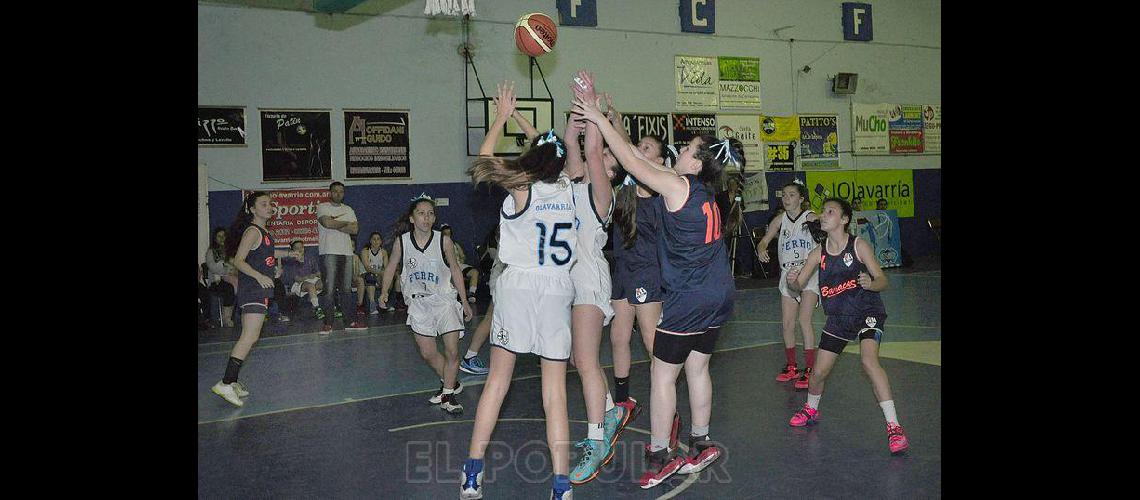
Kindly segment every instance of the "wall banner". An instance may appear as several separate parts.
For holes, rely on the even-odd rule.
[[[305,246],[318,246],[318,235],[316,209],[317,205],[328,200],[328,187],[313,189],[268,190],[274,210],[274,215],[267,223],[267,229],[273,237],[277,248],[288,248],[290,242],[299,239],[303,241]],[[247,190],[242,190],[242,200],[252,192]]]
[[[888,124],[891,104],[868,104],[852,103],[853,154],[876,155],[889,155],[889,141]]]
[[[246,146],[245,120],[245,107],[230,107],[198,106],[197,126],[198,146]]]
[[[806,183],[811,195],[811,203],[814,210],[819,211],[823,198],[834,196],[850,201],[860,196],[863,208],[875,208],[879,199],[885,199],[887,210],[897,210],[897,217],[913,217],[915,201],[913,170],[904,170],[812,171],[806,172]]]
[[[759,110],[761,105],[760,94],[760,63],[759,58],[740,57],[718,57],[719,93],[719,105],[720,109],[739,108]]]
[[[655,136],[661,140],[663,144],[670,144],[670,135],[671,130],[670,121],[670,115],[665,113],[630,113],[622,115],[623,125],[630,137],[632,143],[636,145],[643,136],[650,135]]]
[[[890,154],[924,153],[922,114],[922,105],[896,105],[890,108],[889,121]]]
[[[899,225],[896,210],[870,210],[854,212],[854,218],[857,225],[857,235],[871,244],[881,268],[897,267],[901,266],[901,242]]]
[[[330,114],[328,110],[313,111],[303,110],[280,110],[260,109],[262,141],[263,181],[288,181],[331,180]]]
[[[923,127],[924,153],[931,154],[941,154],[941,105],[923,105]]]
[[[716,111],[718,104],[718,68],[716,58],[711,57],[675,55],[675,109],[699,111],[705,110]]]
[[[762,140],[766,142],[779,142],[800,141],[799,119],[796,115],[785,117],[765,115],[760,115]]]
[[[410,178],[409,139],[409,111],[356,111],[344,110],[346,173],[346,179],[365,179]]]
[[[802,170],[821,169],[836,169],[840,168],[838,149],[838,138],[837,127],[838,115],[810,115],[800,114],[799,118],[800,138],[800,166]]]
[[[742,188],[742,212],[765,211],[769,210],[768,189],[764,173],[757,173],[746,179]]]
[[[746,164],[744,172],[748,173],[763,172],[765,163],[764,158],[764,149],[760,140],[759,115],[742,115],[716,114],[717,129],[713,135],[722,138],[735,138],[742,143]],[[765,200],[767,195],[765,191]]]
[[[708,135],[717,136],[717,116],[713,114],[681,113],[671,114],[672,130],[672,142],[679,150],[682,146],[687,145],[692,138],[701,135]]]
[[[793,140],[789,142],[771,143],[765,143],[765,166],[770,171],[794,171],[795,161],[796,144]]]

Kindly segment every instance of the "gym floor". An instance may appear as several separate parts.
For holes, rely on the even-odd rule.
[[[774,279],[737,279],[736,313],[722,332],[710,367],[714,385],[711,437],[725,445],[725,456],[697,476],[676,475],[654,489],[641,490],[636,483],[644,467],[643,446],[649,442],[649,364],[638,334],[634,333],[630,394],[647,406],[619,439],[614,457],[595,481],[575,488],[575,498],[669,498],[676,496],[763,498],[822,497],[902,498],[941,497],[941,269],[937,265],[885,270],[892,284],[883,296],[888,315],[880,357],[890,380],[898,415],[910,442],[910,450],[896,457],[889,454],[883,416],[859,361],[857,344],[849,346],[834,368],[820,405],[820,423],[809,428],[791,428],[787,420],[806,401],[806,391],[773,380],[784,364],[778,293]],[[206,497],[456,498],[483,378],[459,372],[465,388],[458,398],[466,411],[452,417],[426,401],[439,388],[438,378],[421,361],[402,312],[370,316],[368,331],[336,330],[327,337],[317,336],[320,320],[297,317],[284,325],[270,319],[242,371],[241,380],[252,395],[237,409],[208,390],[220,378],[239,329],[217,329],[198,332],[198,496]],[[539,357],[521,355],[486,458],[485,498],[546,498],[551,481],[540,392]],[[567,389],[572,441],[585,437],[586,425],[580,380],[569,366]],[[690,426],[687,392],[683,373],[678,381],[677,407],[682,419],[682,444]],[[607,328],[602,344],[602,364],[612,385],[612,369]],[[817,308],[813,321],[818,336],[826,316]],[[488,361],[489,344],[479,354]],[[481,317],[469,323],[469,335]],[[469,338],[459,342],[465,352]]]

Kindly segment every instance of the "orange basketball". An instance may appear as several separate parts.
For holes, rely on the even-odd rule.
[[[532,57],[538,57],[553,50],[557,36],[557,29],[553,20],[547,15],[540,13],[530,13],[520,18],[516,24],[516,46],[523,53]]]

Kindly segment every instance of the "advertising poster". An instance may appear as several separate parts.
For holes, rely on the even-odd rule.
[[[922,106],[918,105],[894,105],[890,108],[889,121],[889,146],[891,154],[924,153],[923,139]]]
[[[765,143],[765,166],[770,171],[790,171],[794,170],[796,149],[795,142],[783,142],[779,143]]]
[[[901,267],[901,242],[899,225],[896,210],[890,210],[867,210],[854,212],[854,216],[857,227],[857,236],[870,243],[882,268]]]
[[[288,181],[331,180],[330,114],[328,110],[315,111],[307,110],[278,110],[260,109],[262,139],[262,164],[264,181]]]
[[[724,109],[730,109],[734,108],[759,110],[761,105],[760,96],[760,62],[758,58],[740,57],[717,57],[719,73],[719,108]]]
[[[318,240],[316,208],[318,204],[328,201],[328,187],[313,189],[268,190],[274,210],[274,215],[267,223],[266,229],[271,233],[277,248],[288,248],[290,242],[298,239],[303,241],[305,246],[318,246]],[[243,199],[253,191],[243,190],[242,195]]]
[[[197,120],[198,146],[246,146],[245,120],[245,107],[227,107],[199,106]]]
[[[940,141],[941,137],[941,105],[923,105],[923,127],[924,153],[931,154],[941,154],[941,146]]]
[[[715,111],[718,105],[718,71],[717,60],[713,57],[692,56],[676,55],[675,60],[675,74],[676,102],[675,109],[698,111],[704,110]]]
[[[746,162],[744,173],[750,173],[763,172],[765,164],[764,157],[764,150],[760,140],[759,115],[744,115],[716,114],[717,128],[715,135],[720,138],[735,138],[742,143]]]
[[[642,136],[651,135],[661,139],[662,143],[667,145],[671,143],[669,138],[671,129],[670,120],[670,115],[666,113],[631,113],[622,115],[623,124],[630,137],[632,143],[636,145]]]
[[[763,142],[784,142],[799,141],[800,137],[799,120],[797,116],[779,117],[781,116],[760,115],[762,137]]]
[[[891,104],[866,104],[852,103],[853,155],[890,155],[888,126]]]
[[[355,179],[410,178],[409,141],[409,111],[388,111],[344,110],[344,119],[346,166],[346,179]]]
[[[672,121],[672,142],[679,150],[682,146],[687,144],[692,138],[701,135],[708,135],[717,136],[717,116],[713,114],[681,113],[675,113],[671,115]]]
[[[887,210],[895,210],[898,217],[914,217],[915,195],[912,169],[896,170],[823,171],[810,171],[806,173],[806,185],[809,190],[812,208],[818,211],[823,198],[835,196],[851,201],[858,197],[862,199],[862,208],[867,209],[875,209],[879,199],[883,199]]]
[[[764,173],[757,173],[747,178],[744,183],[742,191],[742,212],[765,211],[769,210],[768,190]]]
[[[838,115],[816,115],[800,114],[799,118],[800,138],[799,148],[800,158],[800,166],[801,170],[824,169],[836,169],[840,168],[838,149],[838,138],[837,127]]]

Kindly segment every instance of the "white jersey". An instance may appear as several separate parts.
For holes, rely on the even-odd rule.
[[[578,263],[585,261],[607,263],[602,249],[608,241],[607,229],[612,221],[614,203],[612,199],[605,219],[598,219],[590,189],[591,184],[577,184],[572,185],[575,204],[575,228],[578,234]]]
[[[811,235],[810,231],[805,225],[809,211],[804,209],[794,221],[786,211],[781,215],[782,219],[778,242],[779,254],[779,261],[782,268],[786,269],[793,265],[802,264],[806,259],[809,252],[817,246]]]
[[[503,201],[500,217],[499,259],[510,268],[554,270],[568,273],[577,258],[575,251],[578,239],[575,223],[574,199],[570,179],[562,173],[555,183],[536,182],[530,186],[527,203],[522,209],[516,212],[513,197],[509,194]]]
[[[383,270],[383,258],[382,249],[378,249],[376,253],[372,253],[372,250],[369,248],[367,253],[365,254],[368,261],[364,263],[366,268],[370,268],[374,267],[380,269],[381,273]]]
[[[401,249],[403,265],[400,278],[403,286],[402,292],[406,300],[413,296],[443,294],[451,295],[456,293],[452,283],[450,270],[446,263],[441,244],[443,236],[439,231],[433,230],[427,245],[422,249],[416,246],[413,236],[413,230],[401,235]]]

